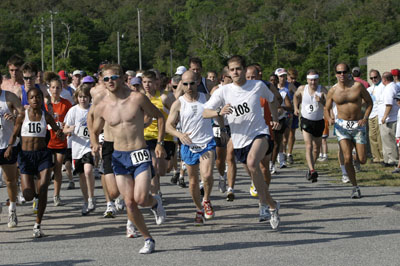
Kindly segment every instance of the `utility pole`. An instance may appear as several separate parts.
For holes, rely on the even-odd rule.
[[[138,33],[139,49],[139,68],[141,71],[142,67],[142,63],[141,46],[141,29],[140,18],[140,14],[141,10],[138,8],[137,7],[138,17]]]
[[[170,49],[170,77],[174,76],[173,75],[173,56],[172,55],[173,51],[174,50]]]
[[[40,33],[41,35],[41,70],[44,71],[44,32],[45,28],[44,23],[44,19],[45,18],[41,17],[41,24],[39,26],[35,25],[34,26],[35,28],[39,28],[39,31],[36,31],[36,33]]]
[[[55,68],[54,55],[54,27],[53,18],[53,14],[57,14],[57,12],[53,12],[52,10],[50,11],[51,17],[50,15],[51,20],[50,24],[51,30],[51,49],[52,65],[52,70],[54,73]]]
[[[119,66],[120,64],[120,39],[119,30],[117,33],[117,60]]]
[[[331,83],[330,76],[330,50],[331,46],[328,42],[327,49],[328,47],[328,87],[330,88],[331,86],[330,81]]]

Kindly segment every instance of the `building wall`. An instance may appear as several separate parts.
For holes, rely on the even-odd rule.
[[[392,46],[374,54],[367,57],[367,65],[368,73],[367,71],[368,74],[371,69],[377,69],[380,73],[382,76],[383,72],[389,71],[392,69],[400,69],[400,43],[397,44]],[[370,80],[367,81],[371,84]]]

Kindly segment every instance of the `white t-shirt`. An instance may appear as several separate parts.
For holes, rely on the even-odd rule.
[[[396,138],[400,138],[400,122],[397,122],[396,127],[396,132],[395,136]],[[398,111],[397,117],[397,121],[400,121],[400,108]]]
[[[393,122],[397,121],[397,115],[399,108],[395,99],[394,98],[397,93],[397,89],[398,89],[395,83],[391,82],[383,88],[380,99],[383,103],[379,103],[378,109],[378,113],[379,123],[380,124],[385,112],[386,105],[392,105],[392,107],[386,120],[386,123]]]
[[[264,98],[269,102],[273,101],[274,97],[273,93],[269,89],[262,81],[252,80],[247,80],[245,84],[241,86],[238,86],[232,83],[223,86],[215,91],[204,107],[206,109],[211,109],[215,110],[217,107],[224,106],[227,104],[231,104],[233,112],[229,115],[227,117],[231,131],[231,136],[234,148],[239,149],[251,144],[255,137],[261,134],[269,134],[269,129],[265,122],[260,102],[260,97]]]
[[[321,97],[321,85],[319,85],[317,89],[314,93],[314,95],[310,95],[309,90],[309,84],[305,85],[301,104],[301,116],[309,120],[316,121],[321,120],[323,119],[324,111],[324,107],[321,103],[315,100],[315,96],[317,96]]]
[[[368,93],[369,92],[373,102],[373,107],[369,117],[371,119],[377,116],[378,114],[378,106],[379,104],[378,99],[382,93],[384,86],[382,82],[381,82],[377,85],[373,85],[367,88]],[[380,102],[381,104],[383,103],[381,102]]]
[[[193,144],[189,145],[192,152],[198,152],[202,151],[213,138],[212,122],[211,119],[206,119],[202,116],[204,109],[204,103],[206,102],[206,98],[203,93],[199,93],[198,101],[192,102],[188,102],[183,95],[178,98],[181,104],[180,111],[180,117],[181,129],[183,133],[192,133],[188,136],[192,139],[192,143]]]
[[[74,105],[68,112],[64,120],[65,124],[69,126],[75,126],[74,132],[70,137],[72,145],[72,159],[81,159],[85,153],[91,152],[90,143],[89,132],[87,126],[87,116],[90,109],[83,109],[78,105]]]

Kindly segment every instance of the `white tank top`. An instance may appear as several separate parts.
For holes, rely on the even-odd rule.
[[[12,135],[14,127],[14,123],[10,120],[8,120],[4,119],[4,114],[8,113],[12,113],[11,112],[8,107],[5,96],[6,92],[2,90],[0,92],[0,149],[4,149],[7,148],[10,138]],[[15,145],[19,142],[17,142],[13,145]]]
[[[42,111],[41,121],[30,121],[28,113],[28,109],[26,110],[25,111],[25,117],[22,125],[21,132],[21,137],[46,137],[47,124],[45,118],[45,113],[46,112]]]
[[[192,143],[193,144],[189,145],[192,152],[198,152],[202,151],[213,138],[212,122],[211,119],[204,119],[203,117],[204,103],[206,102],[206,98],[203,93],[199,93],[198,100],[194,102],[189,102],[183,97],[185,96],[180,96],[179,99],[181,105],[180,112],[180,117],[181,131],[184,133],[192,133],[188,136],[192,139]]]
[[[319,102],[315,101],[315,96],[321,96],[321,85],[319,85],[314,95],[310,95],[309,90],[309,86],[307,85],[309,84],[305,85],[302,99],[301,116],[309,120],[316,121],[321,120],[323,119],[324,111],[324,106]]]

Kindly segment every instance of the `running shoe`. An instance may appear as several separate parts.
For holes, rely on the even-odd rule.
[[[33,213],[36,214],[37,214],[38,210],[38,198],[34,198],[33,201],[32,210],[33,208]]]
[[[270,173],[272,174],[276,174],[277,173],[276,170],[275,166],[271,161],[270,163]]]
[[[270,211],[269,210],[269,206],[265,205],[260,205],[259,208],[259,222],[269,221],[271,217]]]
[[[18,221],[16,213],[16,210],[12,210],[14,211],[9,212],[8,221],[8,228],[13,228],[17,226],[18,225]]]
[[[142,254],[149,254],[153,252],[154,252],[155,248],[155,241],[151,238],[149,238],[145,240],[145,244],[144,244],[143,248],[140,249],[139,253]]]
[[[126,228],[127,230],[126,237],[129,238],[137,238],[139,235],[137,231],[136,230],[135,226],[131,223],[132,224],[127,224]]]
[[[203,200],[204,215],[205,219],[212,219],[215,215],[215,213],[211,204],[210,200],[206,201]]]
[[[184,180],[184,177],[180,177],[182,178],[179,178],[178,185],[180,188],[186,188],[186,184]]]
[[[25,203],[26,201],[21,191],[19,191],[18,194],[17,199],[17,203],[21,205]]]
[[[250,195],[253,197],[258,197],[258,193],[253,183],[252,183],[250,187]]]
[[[41,229],[40,225],[39,224],[36,228],[34,225],[33,232],[33,237],[38,238],[40,238],[44,236],[44,235]]]
[[[68,190],[76,189],[75,188],[75,183],[72,181],[70,181],[68,186],[67,189]]]
[[[226,179],[225,179],[222,177],[220,177],[218,186],[221,193],[225,193],[226,191]]]
[[[114,205],[108,205],[106,210],[103,215],[104,218],[115,218],[116,213],[117,211]]]
[[[115,201],[115,206],[117,211],[123,211],[125,207],[125,203],[123,199],[119,198],[118,197]]]
[[[349,177],[348,176],[348,175],[343,174],[342,177],[342,183],[349,183],[350,181]]]
[[[166,218],[166,212],[162,204],[162,201],[159,195],[154,195],[156,196],[152,196],[156,199],[157,203],[151,210],[153,213],[155,217],[156,223],[158,225],[160,225],[164,223]]]
[[[54,196],[54,200],[53,198],[54,202],[54,206],[56,207],[61,205],[61,201],[60,196]]]
[[[279,201],[276,201],[276,209],[272,211],[270,210],[271,217],[270,220],[270,224],[272,229],[274,230],[278,229],[280,222],[280,218],[279,213],[280,205]]]
[[[318,181],[318,174],[315,170],[311,170],[310,173],[310,178],[312,182],[313,183]]]
[[[88,204],[89,203],[85,202],[82,207],[82,216],[85,216],[89,213],[88,208]]]
[[[170,181],[172,185],[173,184],[177,184],[179,176],[179,172],[176,173],[172,176]]]
[[[292,156],[291,154],[286,157],[288,157],[287,160],[288,164],[292,165],[293,164],[294,164],[293,154]]]
[[[99,168],[97,167],[96,166],[93,170],[93,174],[96,180],[97,179],[101,179],[101,175],[99,171]]]
[[[95,210],[96,208],[96,203],[95,198],[89,198],[88,203],[88,212],[91,212]]]
[[[397,168],[396,166],[395,170],[392,171],[392,174],[400,173],[400,168]]]
[[[285,161],[281,161],[280,164],[280,169],[287,168],[286,162]]]
[[[194,221],[194,224],[197,226],[203,225],[205,222],[204,212],[202,211],[197,211],[196,214]]]
[[[353,187],[353,188],[351,196],[352,199],[358,199],[362,197],[361,194],[360,188],[357,186],[358,187]]]
[[[227,191],[227,195],[226,200],[229,201],[234,201],[235,198],[233,189],[229,187]]]
[[[361,170],[361,166],[359,161],[355,160],[356,161],[353,161],[355,172],[360,172]]]
[[[204,185],[202,180],[200,183],[200,193],[203,198],[204,196]]]

